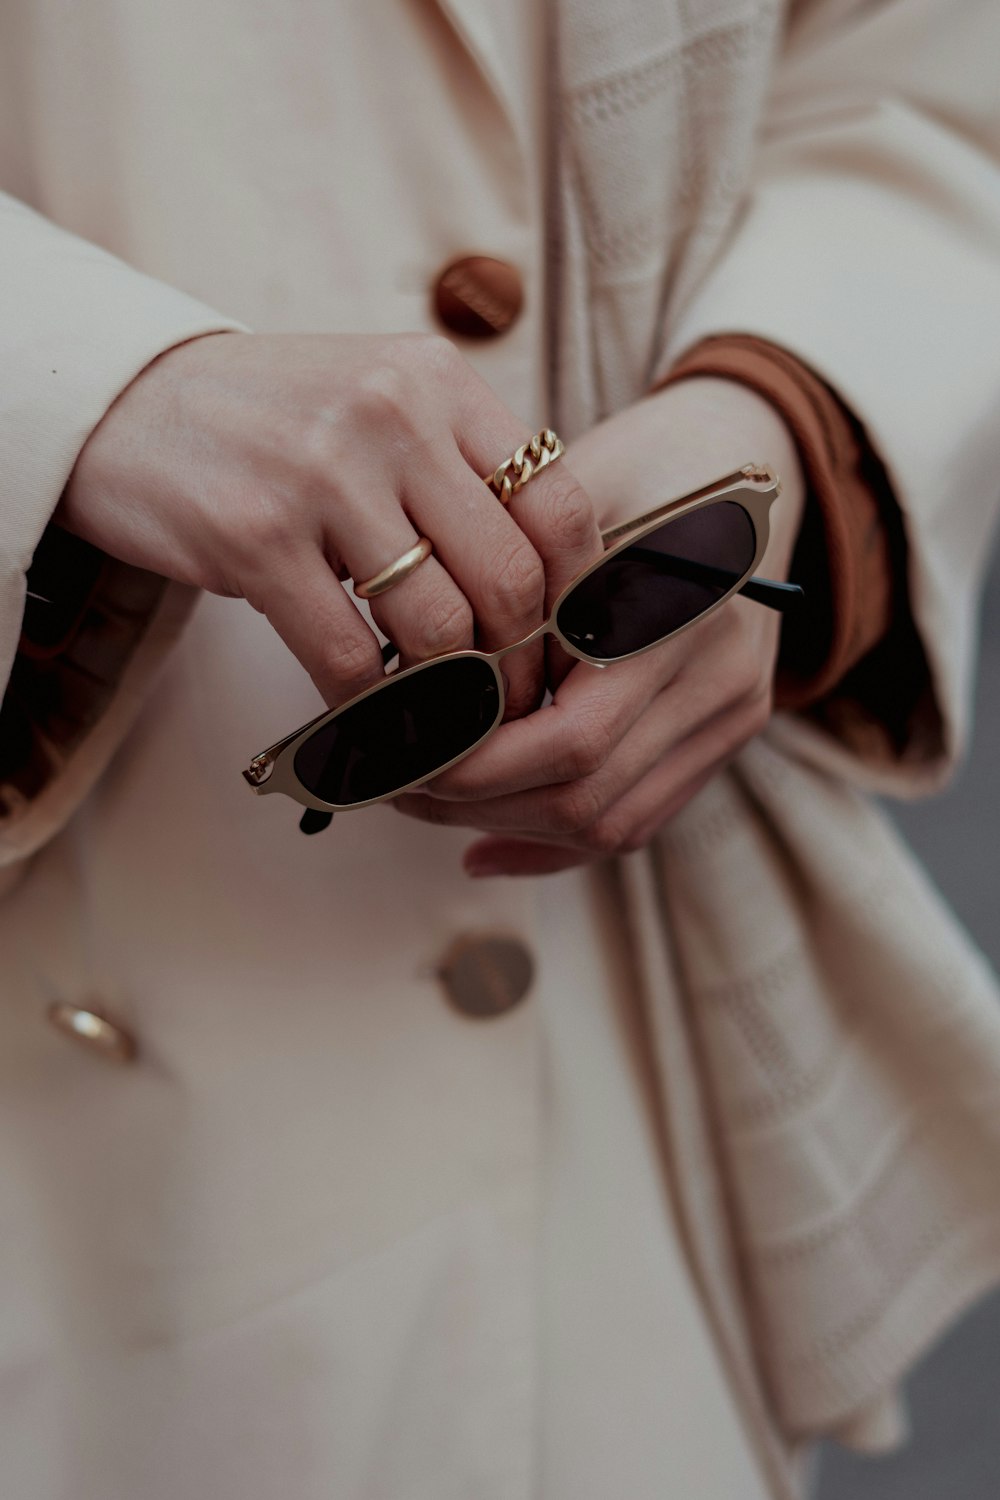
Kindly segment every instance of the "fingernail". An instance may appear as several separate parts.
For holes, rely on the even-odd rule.
[[[502,875],[505,871],[503,866],[488,860],[477,859],[467,863],[466,872],[473,878],[485,878]]]

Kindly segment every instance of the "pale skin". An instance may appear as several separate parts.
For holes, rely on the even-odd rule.
[[[447,341],[431,337],[224,335],[196,339],[158,358],[132,383],[94,431],[78,460],[56,519],[115,557],[219,594],[245,598],[268,618],[330,704],[342,702],[382,675],[378,640],[338,580],[372,576],[426,533],[434,543],[434,556],[371,605],[373,618],[409,662],[474,644],[492,650],[528,635],[562,587],[601,552],[599,530],[752,461],[772,464],[784,487],[772,509],[763,576],[785,579],[801,518],[805,487],[793,438],[770,403],[736,382],[699,376],[647,397],[573,442],[564,459],[532,478],[506,510],[480,480],[530,434]],[[739,597],[656,650],[601,671],[547,647],[552,701],[538,709],[544,686],[542,651],[531,648],[506,658],[509,721],[464,762],[393,804],[406,816],[483,831],[464,854],[470,875],[545,874],[642,846],[769,720],[780,621],[773,612]]]

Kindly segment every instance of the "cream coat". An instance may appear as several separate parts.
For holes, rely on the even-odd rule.
[[[116,394],[156,352],[212,328],[426,328],[428,284],[451,255],[479,247],[522,268],[531,317],[474,359],[526,421],[545,411],[568,435],[631,399],[704,331],[759,331],[806,357],[864,418],[908,515],[913,602],[933,671],[921,741],[889,769],[797,720],[782,717],[680,816],[655,847],[587,878],[470,887],[456,875],[459,841],[377,811],[338,820],[333,836],[302,841],[286,806],[250,803],[236,773],[250,751],[313,711],[314,695],[265,625],[241,605],[204,599],[179,637],[191,600],[172,589],[89,739],[31,806],[9,805],[0,840],[11,886],[1,917],[4,1237],[5,1489],[28,1499],[196,1495],[320,1497],[702,1495],[790,1494],[796,1442],[824,1430],[875,1443],[891,1436],[892,1389],[929,1337],[1000,1270],[1000,1210],[993,1174],[1000,1108],[1000,1032],[991,977],[862,792],[917,793],[946,779],[968,731],[975,595],[1000,468],[1000,116],[991,67],[1000,28],[987,5],[807,3],[787,22],[773,3],[557,5],[558,66],[548,75],[565,129],[553,179],[557,302],[545,310],[539,131],[512,78],[526,16],[467,0],[358,9],[184,0],[166,10],[144,0],[5,0],[1,95],[4,186],[44,217],[5,201],[0,242],[4,489],[0,646],[6,668],[16,647],[26,567],[82,441]],[[434,966],[456,933],[501,930],[527,938],[540,963],[532,1001],[492,1024],[463,1022],[442,1004]],[[42,1024],[47,1003],[97,994],[139,1037],[139,1063],[114,1073]],[[544,388],[546,341],[557,349],[555,390]]]

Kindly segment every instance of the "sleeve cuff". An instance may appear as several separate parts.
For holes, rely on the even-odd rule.
[[[81,592],[79,618],[55,608],[52,632],[26,615],[27,576],[53,533],[50,523],[68,477],[86,440],[119,394],[157,355],[205,334],[244,331],[242,324],[135,270],[98,247],[79,239],[8,196],[0,194],[0,368],[3,372],[3,400],[0,404],[0,455],[5,481],[5,502],[0,531],[0,688],[4,695],[0,742],[0,866],[25,858],[59,830],[103,770],[139,708],[144,684],[189,611],[194,592],[108,560],[97,560],[98,584]],[[37,623],[45,640],[32,639]]]
[[[681,355],[657,386],[702,375],[733,379],[749,386],[775,406],[796,441],[807,485],[806,507],[790,573],[806,590],[806,608],[784,621],[774,686],[776,708],[804,712],[870,762],[894,764],[911,754],[925,755],[938,737],[928,663],[909,607],[904,526],[889,479],[857,420],[835,392],[799,358],[777,344],[753,335],[726,333],[705,337]]]
[[[199,598],[198,590],[108,558],[103,565],[100,582],[66,648],[56,655],[18,653],[0,715],[0,868],[26,860],[65,823],[110,761],[141,710],[156,674]]]

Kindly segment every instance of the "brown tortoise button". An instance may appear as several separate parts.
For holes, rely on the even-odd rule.
[[[507,331],[519,316],[523,303],[522,277],[516,267],[507,262],[486,256],[468,256],[453,261],[441,271],[433,288],[434,309],[440,321],[449,332],[468,338],[483,339],[496,337]]]
[[[530,951],[523,942],[513,937],[489,934],[463,937],[456,942],[437,968],[449,1002],[464,1015],[475,1018],[489,1018],[501,1015],[518,1004],[529,991],[534,975],[534,962]]]

